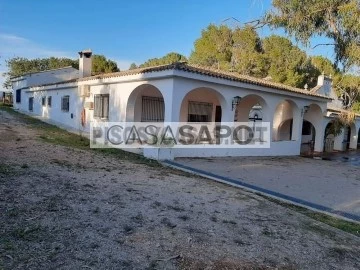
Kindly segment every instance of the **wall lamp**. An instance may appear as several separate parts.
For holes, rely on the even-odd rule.
[[[302,116],[306,113],[307,113],[310,107],[311,106],[304,106],[302,110]]]
[[[233,111],[235,107],[236,109],[236,107],[240,102],[242,98],[239,96],[235,96],[234,98],[233,96],[232,105],[232,109]]]

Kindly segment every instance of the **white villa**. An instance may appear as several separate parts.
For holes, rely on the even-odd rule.
[[[69,67],[24,75],[13,79],[14,108],[19,111],[39,118],[74,132],[89,132],[91,121],[130,122],[162,122],[232,122],[265,121],[269,122],[272,130],[270,148],[248,149],[174,149],[170,158],[179,157],[242,156],[272,156],[297,155],[310,149],[316,152],[357,149],[360,141],[360,115],[356,115],[355,123],[344,129],[341,135],[335,137],[331,134],[325,138],[325,130],[339,114],[343,112],[341,103],[332,87],[332,79],[324,75],[319,76],[317,87],[308,90],[296,88],[262,79],[194,66],[184,63],[175,63],[167,65],[131,70],[101,75],[91,76],[91,50],[79,52],[79,70]]]

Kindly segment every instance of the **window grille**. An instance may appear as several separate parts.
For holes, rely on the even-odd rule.
[[[165,107],[163,98],[159,97],[153,97],[143,96],[142,99],[142,108],[141,121],[144,122],[163,122],[164,120],[164,115]]]
[[[28,107],[29,111],[33,111],[33,103],[34,99],[35,98],[31,97],[30,96],[29,101]]]
[[[17,89],[19,90],[16,90],[16,103],[21,103],[21,89]]]
[[[65,112],[69,112],[69,96],[63,96],[62,99],[61,106],[61,110]]]

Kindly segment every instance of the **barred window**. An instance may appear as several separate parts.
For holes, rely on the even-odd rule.
[[[46,97],[42,97],[42,106],[46,106]]]
[[[142,99],[142,108],[141,121],[144,122],[163,122],[164,120],[164,115],[165,107],[163,98],[159,97],[155,97],[143,96]]]
[[[16,90],[16,103],[21,103],[21,89],[17,89],[19,90]]]
[[[61,102],[61,110],[64,112],[69,112],[69,96],[63,96]]]
[[[94,117],[98,118],[107,119],[109,118],[109,94],[97,94],[99,95],[94,95]]]
[[[188,106],[188,122],[210,122],[212,117],[213,104],[212,103],[198,102],[189,101]]]
[[[35,98],[31,97],[30,96],[29,101],[28,107],[29,111],[33,111],[33,103],[34,99]]]
[[[51,107],[52,105],[52,98],[50,95],[47,99],[47,103],[48,107]]]
[[[302,135],[311,135],[312,133],[312,124],[309,122],[305,120],[304,119],[302,130]]]

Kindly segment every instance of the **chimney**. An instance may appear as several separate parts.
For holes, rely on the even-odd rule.
[[[92,62],[92,52],[89,48],[88,50],[84,50],[79,52],[79,78],[81,78],[91,76]]]
[[[318,78],[317,86],[322,86],[322,94],[323,94],[330,97],[331,93],[332,84],[332,80],[331,76],[325,76],[325,75],[323,72]]]

